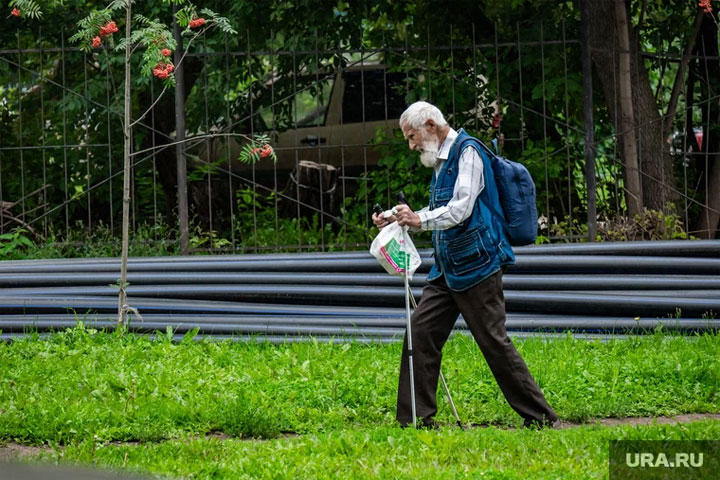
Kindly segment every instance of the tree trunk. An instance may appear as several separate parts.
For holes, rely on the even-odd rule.
[[[300,214],[308,218],[321,212],[335,214],[336,201],[335,194],[337,183],[338,171],[334,166],[305,160],[301,160],[296,171],[291,175],[286,188],[293,196],[297,188],[299,196],[297,200],[301,203]],[[320,222],[324,222],[324,216],[319,214]]]
[[[129,216],[130,194],[130,181],[131,123],[131,87],[130,83],[131,53],[130,39],[131,35],[131,2],[127,2],[126,11],[126,25],[125,68],[124,111],[124,159],[123,194],[122,239],[121,266],[121,275],[119,283],[118,316],[118,324],[124,324],[124,307],[126,300],[126,290],[127,269],[129,246]]]
[[[717,100],[710,100],[717,96],[720,91],[720,63],[718,59],[718,27],[711,15],[705,15],[697,45],[697,52],[700,57],[699,62],[699,69],[697,77],[701,84],[702,97],[700,103],[702,107],[703,142],[701,151],[705,154],[696,157],[698,169],[705,175],[706,182],[702,182],[706,195],[702,200],[707,206],[701,212],[695,229],[700,237],[710,239],[715,238],[718,232],[718,224],[720,220],[720,153],[720,106]],[[693,125],[687,127],[692,131]]]
[[[629,216],[633,218],[642,211],[642,187],[637,156],[638,150],[635,134],[635,125],[634,108],[632,98],[632,87],[629,30],[625,4],[625,0],[615,0],[615,11],[619,61],[618,76],[619,110],[620,114],[618,122],[619,137],[621,141],[621,149],[624,160],[625,197]]]
[[[159,182],[165,193],[165,215],[170,226],[175,226],[175,213],[177,206],[177,178],[176,147],[168,147],[163,149],[158,149],[155,155],[155,163]],[[142,149],[157,147],[174,141],[175,123],[175,97],[167,92],[153,108],[152,113],[148,113],[147,118],[153,115],[155,128],[158,132],[144,137]],[[192,57],[186,57],[183,63],[185,74],[184,96],[186,100],[203,68],[203,64]],[[149,94],[141,93],[140,105],[151,105],[154,99]]]
[[[715,238],[720,230],[718,223],[720,222],[720,194],[719,190],[720,186],[720,155],[716,153],[710,156],[708,180],[707,207],[701,213],[697,229],[699,237],[709,239]],[[715,141],[716,149],[720,146],[720,142]]]
[[[652,89],[647,71],[639,54],[640,49],[637,34],[629,35],[629,54],[632,89],[632,103],[634,116],[637,127],[636,132],[638,167],[639,165],[643,205],[649,209],[668,211],[671,203],[675,204],[680,199],[674,185],[674,171],[669,146],[663,136],[663,126],[662,117]],[[616,30],[615,0],[588,0],[591,21],[589,34],[591,46],[594,50],[593,59],[596,73],[602,87],[610,117],[618,132],[623,132],[620,122],[618,78],[616,74],[620,64],[621,48],[614,43],[615,35],[607,34]],[[623,154],[623,162],[627,161]]]
[[[183,54],[183,41],[181,31],[176,16],[180,10],[179,5],[173,5],[173,33],[177,46],[174,55],[176,68],[175,75],[176,84],[175,93],[175,109],[176,141],[181,142],[176,145],[177,164],[176,162],[177,173],[178,227],[178,235],[180,255],[189,255],[189,214],[188,210],[187,171],[185,140],[185,107],[184,84],[184,66],[181,61]]]

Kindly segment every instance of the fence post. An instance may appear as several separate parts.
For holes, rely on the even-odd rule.
[[[588,228],[588,239],[591,243],[596,240],[597,229],[596,194],[595,161],[596,149],[594,139],[593,103],[592,78],[592,52],[590,47],[589,22],[588,0],[581,0],[581,35],[583,82],[583,121],[585,129],[585,143],[584,152],[588,210],[587,214]]]
[[[175,86],[175,104],[176,138],[177,143],[176,148],[177,168],[179,245],[181,255],[188,255],[189,249],[188,208],[186,155],[185,150],[185,122],[184,79],[184,67],[180,61],[183,55],[183,41],[180,27],[177,22],[176,16],[179,10],[179,6],[173,5],[173,35],[177,44],[174,55],[176,85]]]

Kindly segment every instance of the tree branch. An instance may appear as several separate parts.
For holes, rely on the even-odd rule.
[[[4,212],[3,212],[2,216],[3,220],[6,219],[10,220],[2,224],[2,229],[9,225],[11,221],[15,222],[25,229],[30,233],[37,238],[39,237],[36,231],[27,223],[21,219]]]
[[[252,140],[250,137],[244,134],[236,133],[214,133],[212,134],[196,135],[185,139],[160,145],[158,145],[134,152],[131,153],[131,156],[133,156],[152,151],[187,142],[194,140],[205,139],[219,137],[240,137],[250,141]]]
[[[138,118],[131,124],[131,128],[132,127],[144,119],[147,115],[155,106],[159,101],[167,90],[167,86],[164,86],[163,90],[160,93],[147,110]]]
[[[158,102],[166,91],[167,87],[166,85],[151,106],[136,119],[131,125],[132,127],[139,122],[145,118]],[[197,33],[188,41],[187,46],[180,60],[175,67],[176,68],[182,63],[189,52],[189,49],[192,42],[194,40],[199,36],[207,31],[207,28]]]
[[[642,29],[644,23],[647,4],[647,0],[643,0],[642,2],[641,9],[637,26],[637,32],[639,33]]]
[[[694,24],[694,30],[685,47],[677,73],[674,82],[673,88],[665,117],[666,120],[663,133],[663,138],[667,138],[671,134],[673,127],[673,120],[676,113],[679,97],[684,81],[685,72],[689,61],[689,57],[693,49],[704,18],[704,12],[698,8]]]

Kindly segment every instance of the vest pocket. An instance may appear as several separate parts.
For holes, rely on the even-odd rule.
[[[489,263],[491,259],[484,242],[480,230],[476,228],[447,243],[448,252],[452,267],[453,273],[460,274],[476,269],[480,268]]]
[[[436,208],[447,205],[452,198],[454,193],[454,185],[450,187],[438,188],[434,191],[432,196],[433,202],[433,208]]]

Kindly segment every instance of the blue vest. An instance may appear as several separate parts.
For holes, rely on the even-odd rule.
[[[515,258],[500,221],[492,211],[502,212],[492,168],[489,157],[477,143],[469,142],[470,147],[475,149],[483,162],[484,187],[477,198],[471,215],[458,225],[445,230],[436,230],[432,232],[435,257],[435,263],[428,276],[428,282],[444,275],[448,286],[455,291],[463,291],[475,286],[499,270],[504,265],[515,263]],[[460,145],[465,138],[472,138],[461,128],[447,158],[437,176],[432,174],[430,194],[430,210],[447,205],[453,196],[455,184],[459,174]],[[492,204],[493,210],[487,207]]]

